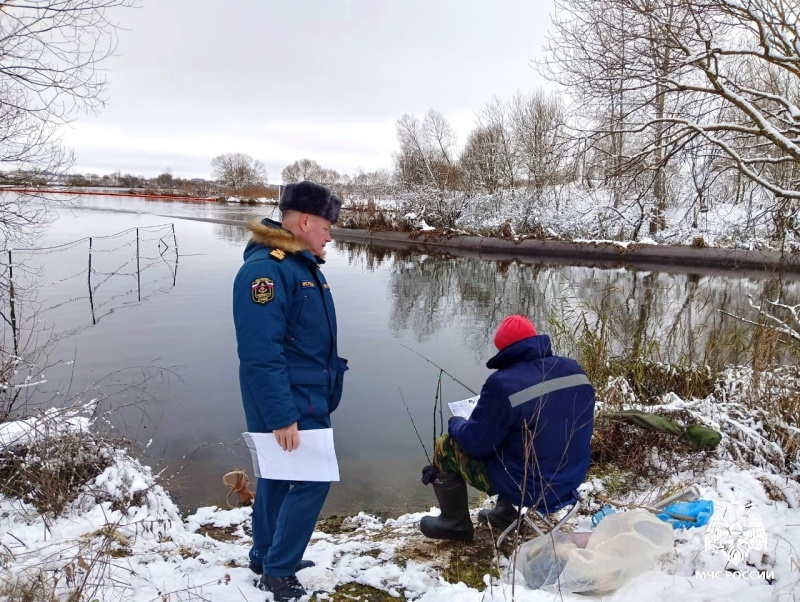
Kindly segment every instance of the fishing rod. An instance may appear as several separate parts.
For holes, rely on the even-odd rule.
[[[447,375],[458,384],[474,395],[478,395],[478,393],[469,387],[447,371],[445,369],[438,365],[428,358],[415,350],[402,344],[400,345],[404,347],[417,355],[428,362],[433,365],[443,373]]]
[[[398,388],[401,398],[406,409],[414,429],[419,441],[422,446],[424,452],[429,464],[433,463],[432,462],[425,446],[422,440],[412,416],[409,408],[405,400],[401,390]]]

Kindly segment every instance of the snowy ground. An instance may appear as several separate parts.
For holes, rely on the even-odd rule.
[[[250,510],[208,507],[184,518],[148,469],[119,450],[112,450],[107,469],[83,487],[80,494],[58,518],[44,517],[30,503],[0,495],[0,583],[10,600],[24,599],[21,592],[32,584],[53,594],[53,600],[73,600],[67,594],[83,584],[85,600],[148,602],[207,600],[215,602],[265,600],[267,595],[253,587],[253,575],[247,567]],[[733,510],[744,516],[756,516],[766,531],[765,550],[746,544],[743,562],[731,562],[723,550],[706,549],[708,527],[675,530],[674,549],[660,557],[650,569],[601,599],[606,600],[759,601],[800,599],[800,484],[774,467],[776,462],[791,464],[772,443],[762,416],[746,412],[735,396],[750,376],[746,371],[732,371],[718,392],[725,397],[725,404],[714,404],[708,399],[682,400],[669,393],[660,408],[681,408],[723,432],[725,436],[709,469],[702,474],[675,474],[671,485],[697,483],[703,498],[714,502],[717,513]],[[529,589],[520,573],[509,570],[508,547],[483,566],[470,566],[469,570],[483,576],[484,585],[473,588],[458,582],[458,563],[453,558],[463,558],[465,575],[478,547],[491,550],[493,536],[487,526],[477,526],[474,544],[456,544],[426,540],[417,531],[421,512],[383,521],[363,513],[340,522],[321,521],[305,556],[317,564],[297,574],[301,582],[321,600],[372,599],[382,596],[428,602],[511,600],[526,602],[553,600],[586,600],[589,596]],[[11,447],[41,437],[43,419],[0,425],[0,446]],[[58,418],[59,430],[73,433],[88,427],[78,411]],[[744,440],[757,452],[756,466],[733,458]],[[592,531],[589,511],[570,525],[576,531]],[[603,485],[592,481],[584,485],[583,494],[590,501]],[[347,593],[348,584],[371,585],[373,594]],[[638,498],[646,501],[653,492],[643,491]],[[489,578],[494,567],[499,577]]]

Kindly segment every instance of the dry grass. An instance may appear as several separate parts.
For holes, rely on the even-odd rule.
[[[689,442],[679,437],[658,431],[646,430],[628,423],[624,420],[601,414],[596,418],[592,447],[590,476],[596,476],[604,480],[604,475],[613,475],[614,489],[622,493],[651,485],[661,485],[675,475],[686,472],[699,474],[709,466],[714,454],[706,452],[694,452]],[[672,420],[680,421],[687,418],[680,413],[662,413]]]
[[[699,398],[704,398],[714,393],[716,384],[716,376],[708,366],[679,366],[644,360],[616,362],[608,363],[610,376],[623,377],[628,383],[631,390],[637,397],[641,403],[659,402],[661,397],[668,393],[673,393],[684,399]]]
[[[33,432],[15,445],[3,447],[0,453],[0,495],[21,500],[31,505],[41,516],[45,525],[49,524],[82,494],[90,494],[95,502],[111,502],[111,509],[120,510],[124,517],[128,508],[140,505],[147,492],[141,491],[115,498],[105,490],[90,491],[88,487],[113,461],[114,449],[122,447],[121,443],[69,425],[77,412],[65,410],[61,412],[50,411],[28,420]],[[13,552],[7,549],[5,558],[0,553],[0,567],[14,560],[17,566],[25,566],[22,570],[0,572],[0,599],[31,602],[80,601],[93,599],[93,594],[102,583],[113,560],[131,555],[132,542],[114,524],[110,523],[95,532],[76,539],[68,544]],[[25,562],[25,554],[32,554],[30,561]]]
[[[354,203],[348,206],[343,212],[340,227],[352,229],[361,229],[369,231],[411,231],[409,225],[403,220],[398,218],[395,211],[379,207],[372,201],[361,203]]]
[[[198,534],[203,535],[220,542],[228,542],[237,541],[241,539],[240,535],[237,533],[238,529],[238,525],[223,527],[219,527],[212,525],[202,525],[196,531]]]
[[[0,493],[8,497],[17,498],[33,505],[40,513],[55,516],[62,512],[67,505],[75,499],[82,488],[112,464],[108,442],[89,433],[67,433],[59,436],[42,438],[29,445],[24,445],[0,451]]]

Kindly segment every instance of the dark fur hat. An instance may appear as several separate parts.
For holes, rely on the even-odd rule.
[[[297,183],[287,184],[284,188],[279,201],[279,207],[280,211],[293,210],[319,216],[333,223],[337,221],[341,205],[340,199],[336,196],[325,186],[307,180]]]

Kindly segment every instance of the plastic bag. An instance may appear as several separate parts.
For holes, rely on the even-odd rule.
[[[674,541],[673,528],[643,509],[606,515],[588,539],[585,549],[580,548],[569,534],[560,531],[533,539],[522,544],[518,552],[515,568],[520,571],[529,587],[576,593],[603,594],[610,592],[652,567],[658,557],[672,549]]]

